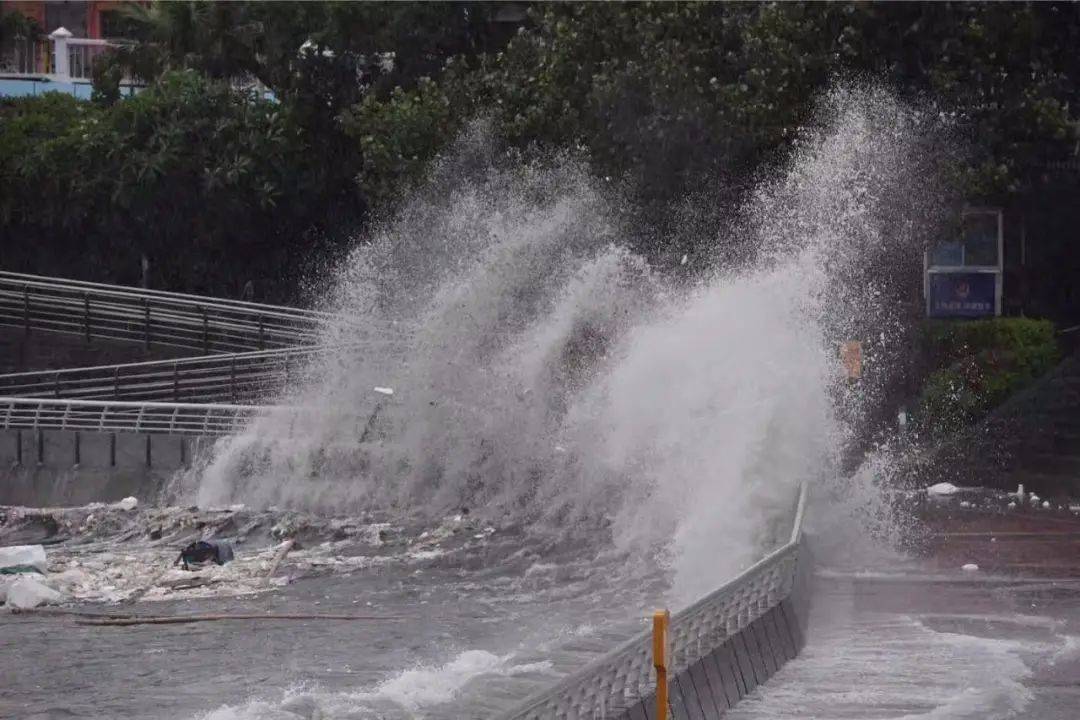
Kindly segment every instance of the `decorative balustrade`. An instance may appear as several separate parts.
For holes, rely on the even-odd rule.
[[[793,591],[802,543],[802,527],[807,490],[805,484],[800,490],[790,536],[784,544],[720,588],[673,616],[668,627],[669,657],[669,678],[675,677],[785,600]],[[630,706],[640,702],[655,690],[656,674],[653,664],[653,637],[651,631],[646,631],[503,716],[500,720],[598,720],[621,716]]]
[[[46,78],[57,82],[74,81],[89,82],[93,76],[93,67],[98,58],[110,49],[124,47],[128,42],[91,38],[78,38],[62,26],[46,36],[34,37],[18,37],[8,40],[0,52],[0,74],[10,77]]]

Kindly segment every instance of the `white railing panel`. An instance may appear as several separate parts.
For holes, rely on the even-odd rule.
[[[216,436],[234,434],[257,418],[283,408],[271,406],[180,403],[69,400],[0,397],[0,429],[18,429],[183,434]]]
[[[807,486],[800,487],[790,538],[785,544],[712,593],[671,617],[668,633],[671,662],[668,668],[669,677],[676,676],[788,597],[794,586],[802,538],[802,526],[807,498]],[[516,709],[501,716],[499,720],[568,720],[572,718],[601,719],[618,715],[621,709],[651,693],[655,685],[655,671],[652,665],[652,633],[647,630],[613,651],[576,672],[553,687],[527,700]]]

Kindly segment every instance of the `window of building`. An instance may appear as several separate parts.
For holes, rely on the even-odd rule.
[[[930,266],[939,267],[1000,267],[1000,210],[972,210],[964,213],[961,222],[960,238],[939,243],[930,253]]]
[[[101,37],[107,39],[137,39],[137,24],[131,19],[118,9],[100,11],[100,19]]]

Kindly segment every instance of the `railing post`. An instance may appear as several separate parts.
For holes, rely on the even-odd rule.
[[[58,370],[54,376],[54,395],[57,399],[61,397],[61,387],[60,374]]]
[[[179,382],[178,363],[174,361],[173,370],[173,377],[174,401],[179,402]]]
[[[68,41],[74,35],[64,27],[60,27],[50,33],[49,38],[53,41],[54,61],[54,73],[59,81],[66,81],[70,80],[70,58]]]
[[[258,317],[258,331],[259,335],[258,350],[265,350],[264,323],[264,318],[261,313]]]
[[[204,353],[209,353],[209,338],[208,317],[206,307],[200,306],[203,322],[203,345]]]
[[[653,663],[656,670],[656,688],[655,692],[656,708],[656,720],[667,720],[668,702],[668,679],[667,675],[668,663],[668,628],[671,614],[666,610],[659,610],[654,613],[653,620]]]
[[[120,395],[120,382],[119,378],[120,374],[120,368],[116,367],[114,371],[114,399],[119,399]]]
[[[91,328],[90,305],[89,293],[84,293],[84,327],[85,339],[88,345],[91,340]]]
[[[144,298],[143,300],[145,317],[145,324],[144,335],[145,347],[148,351],[151,345],[151,332],[150,321],[151,323],[150,307],[148,299]]]
[[[24,288],[24,331],[26,336],[29,336],[31,331],[30,314],[30,294],[29,287],[27,284]]]
[[[233,403],[235,404],[237,399],[236,378],[236,361],[234,356],[230,361],[230,396]]]

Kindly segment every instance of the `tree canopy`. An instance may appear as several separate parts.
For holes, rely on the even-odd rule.
[[[378,207],[390,207],[473,117],[489,116],[501,143],[526,153],[578,147],[598,174],[626,184],[653,238],[669,236],[683,198],[704,191],[718,207],[738,197],[760,166],[780,156],[812,113],[816,96],[835,78],[853,77],[886,85],[927,110],[952,115],[971,151],[962,175],[972,198],[1029,193],[1033,171],[1050,158],[1077,155],[1080,6],[1069,3],[561,3],[532,5],[520,20],[517,3],[192,2],[135,4],[127,10],[135,43],[98,68],[95,104],[49,96],[0,102],[0,221],[5,238],[0,263],[25,269],[86,275],[86,255],[101,260],[99,273],[126,280],[128,257],[148,253],[164,287],[233,291],[254,273],[276,298],[287,298],[295,281],[273,268],[302,268],[339,250]],[[132,99],[113,92],[121,74],[109,67],[132,71],[150,86]],[[672,254],[652,241],[638,246],[655,260]]]

